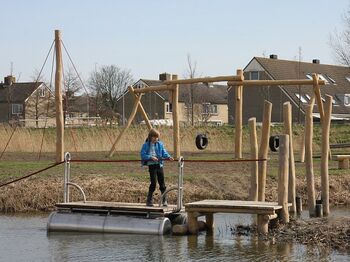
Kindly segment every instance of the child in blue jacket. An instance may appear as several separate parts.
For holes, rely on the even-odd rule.
[[[141,152],[142,165],[146,165],[149,167],[150,181],[149,191],[147,197],[146,206],[153,206],[153,202],[152,200],[154,192],[156,188],[157,181],[158,179],[159,188],[162,194],[166,189],[164,178],[163,161],[165,159],[174,160],[166,150],[163,144],[159,139],[160,133],[155,129],[151,129],[149,132],[148,137],[146,141],[143,145],[140,154]],[[165,196],[162,200],[162,205],[167,207],[167,200]]]

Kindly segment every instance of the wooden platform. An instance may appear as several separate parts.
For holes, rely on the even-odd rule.
[[[61,211],[82,212],[108,213],[120,213],[134,215],[151,215],[164,216],[171,213],[176,209],[176,205],[170,205],[166,207],[155,205],[153,207],[149,207],[142,203],[133,203],[113,202],[91,201],[84,202],[80,202],[58,203],[56,205],[57,209]]]
[[[204,201],[199,201],[185,204],[185,210],[188,215],[188,224],[190,233],[194,234],[198,232],[198,228],[197,217],[202,216],[206,216],[206,221],[208,226],[211,227],[213,226],[213,213],[235,213],[258,214],[258,231],[262,233],[267,233],[268,229],[268,221],[277,217],[276,211],[283,208],[275,202],[246,201],[224,200],[202,200]]]

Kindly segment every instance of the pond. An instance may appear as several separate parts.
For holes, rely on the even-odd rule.
[[[330,261],[349,261],[349,254],[340,253],[336,251],[326,250],[294,243],[278,243],[274,241],[265,241],[252,236],[241,236],[233,235],[231,230],[238,224],[247,225],[251,223],[253,218],[251,215],[232,214],[215,214],[215,229],[212,235],[203,232],[196,236],[161,236],[117,234],[47,233],[46,226],[48,214],[40,215],[12,216],[0,215],[0,261],[237,261]],[[337,211],[341,215],[350,215],[349,209]]]

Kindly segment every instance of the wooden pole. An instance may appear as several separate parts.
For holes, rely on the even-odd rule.
[[[180,140],[179,121],[179,107],[178,103],[179,89],[179,84],[175,84],[173,91],[172,97],[173,121],[173,130],[174,150],[174,154],[177,159],[180,157]],[[172,80],[177,80],[178,78],[178,76],[176,75],[172,75]]]
[[[135,93],[144,93],[158,91],[164,91],[173,90],[173,86],[164,85],[161,85],[157,86],[151,86],[144,88],[139,88],[134,90]]]
[[[269,102],[265,100],[264,102],[263,117],[262,130],[260,146],[258,156],[259,154],[259,159],[267,159],[268,155],[268,144],[270,133],[271,116],[272,108],[272,103]],[[265,201],[265,193],[266,179],[267,165],[267,161],[260,161],[258,164],[258,170],[259,176],[258,189],[259,187],[258,194],[258,200],[261,201]]]
[[[229,86],[234,86],[241,85],[248,86],[246,85],[261,86],[272,86],[291,85],[311,85],[314,83],[313,80],[307,79],[299,79],[297,80],[248,80],[234,81],[230,81],[226,84]],[[319,79],[318,84],[322,85],[326,85],[324,80],[320,80]]]
[[[330,213],[329,204],[329,172],[328,168],[329,168],[328,164],[329,158],[328,159],[329,151],[329,141],[330,127],[332,108],[332,96],[326,95],[325,110],[324,119],[322,122],[322,142],[321,153],[322,151],[321,160],[321,183],[322,193],[321,193],[323,208],[323,215],[327,217]]]
[[[288,202],[288,187],[289,165],[289,151],[290,153],[289,146],[290,144],[289,139],[289,135],[280,135],[279,138],[279,161],[278,184],[278,205],[282,206],[282,208],[279,215],[280,215],[280,220],[284,223],[288,223],[289,221]]]
[[[61,40],[61,34],[60,30],[55,30],[55,45],[56,61],[55,84],[55,97],[56,119],[56,162],[62,162],[64,159],[64,119],[63,115],[62,94],[62,63]]]
[[[128,129],[132,122],[135,116],[141,100],[142,94],[140,94],[139,96],[138,94],[136,101],[135,99],[134,105],[132,111],[124,128],[118,136],[115,141],[111,148],[108,156],[111,157],[112,157],[115,151],[116,151],[116,147],[119,141],[127,129]],[[129,92],[130,90],[131,87],[129,87]]]
[[[147,114],[144,109],[140,100],[138,107],[138,110],[141,114],[149,130],[152,129],[152,126],[147,115]],[[138,96],[135,94],[135,90],[131,85],[129,88],[129,92],[131,93],[135,100],[136,101]]]
[[[318,106],[318,110],[320,115],[320,123],[322,123],[324,116],[324,112],[322,100],[319,84],[320,81],[319,78],[318,74],[312,74],[313,82],[313,88],[317,105]]]
[[[256,127],[256,118],[250,118],[248,121],[249,130],[250,134],[250,158],[253,159],[258,159],[258,145]],[[251,179],[250,196],[250,200],[253,201],[258,201],[258,163],[258,161],[251,162]]]
[[[243,87],[241,84],[240,86],[236,86],[235,93],[235,158],[240,159],[242,158],[242,118],[243,98]],[[237,75],[242,77],[241,78],[243,79],[243,71],[240,69],[237,70]]]
[[[315,195],[314,183],[313,160],[313,151],[312,147],[313,143],[313,118],[312,114],[313,110],[313,104],[305,107],[305,164],[306,170],[307,190],[308,202],[309,216],[314,218],[315,214]]]
[[[292,122],[292,110],[290,102],[286,102],[283,104],[284,124],[284,134],[290,135],[289,136],[289,183],[288,196],[288,200],[292,205],[290,209],[291,214],[292,213],[296,213],[296,201],[295,196],[296,198],[295,179],[295,163],[294,156],[293,143]]]
[[[175,79],[164,81],[163,84],[168,85],[181,84],[185,84],[204,83],[220,82],[225,81],[241,81],[243,80],[240,75],[236,75],[238,76],[227,76],[207,77],[198,78],[184,79]]]
[[[301,163],[304,163],[305,161],[305,130],[301,138],[300,143],[300,152],[299,150],[300,159],[299,159]]]

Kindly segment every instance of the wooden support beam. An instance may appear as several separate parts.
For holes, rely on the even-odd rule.
[[[64,161],[64,118],[63,114],[62,95],[62,73],[63,75],[62,67],[62,63],[61,40],[61,34],[60,30],[55,30],[55,47],[56,61],[55,84],[55,97],[56,119],[56,163]]]
[[[268,232],[268,224],[270,219],[269,215],[263,215],[259,214],[257,215],[258,225],[258,233],[263,234],[267,234]]]
[[[322,99],[320,89],[320,82],[318,74],[314,74],[316,73],[312,74],[313,82],[313,89],[315,96],[316,101],[318,108],[318,109],[320,116],[320,122],[322,123],[324,116],[324,112]]]
[[[206,219],[206,225],[208,230],[213,230],[214,224],[214,215],[213,213],[209,213],[205,215]]]
[[[314,81],[310,79],[300,79],[296,80],[252,80],[232,81],[228,81],[227,85],[230,86],[236,86],[240,85],[247,86],[249,85],[254,86],[271,86],[290,85],[313,85]],[[320,85],[324,85],[326,81],[322,80],[318,80],[318,84]]]
[[[151,86],[144,88],[140,88],[134,89],[134,92],[137,93],[145,93],[157,91],[166,91],[173,90],[174,87],[173,86],[165,85],[161,85],[157,86]]]
[[[250,158],[253,159],[258,159],[258,145],[256,127],[256,118],[250,118],[248,121],[249,130],[250,134]],[[250,191],[250,195],[249,200],[254,201],[258,201],[258,163],[259,162],[255,161],[251,163],[251,178]]]
[[[180,157],[180,144],[179,115],[179,106],[178,102],[179,92],[179,84],[175,84],[173,88],[172,95],[173,123],[173,132],[174,150],[174,154],[177,159]],[[178,75],[172,75],[172,78],[174,81],[178,79]]]
[[[138,110],[141,114],[149,130],[152,129],[152,126],[147,115],[147,114],[144,109],[140,100],[138,107]],[[135,101],[137,100],[138,95],[135,94],[135,89],[131,86],[129,86],[129,91],[132,95],[133,96]]]
[[[288,187],[289,165],[289,151],[290,153],[289,146],[290,144],[289,139],[289,135],[285,134],[287,135],[280,135],[279,138],[279,160],[278,183],[278,205],[281,205],[282,207],[279,214],[280,215],[280,219],[282,223],[288,223],[289,221],[288,202]]]
[[[127,129],[128,129],[132,122],[135,116],[141,100],[142,94],[141,94],[139,95],[138,95],[136,100],[135,100],[133,108],[131,113],[129,117],[126,125],[119,135],[118,136],[115,141],[111,148],[108,156],[111,157],[112,157],[115,151],[116,151],[116,147],[119,141]]]
[[[188,229],[189,233],[192,234],[197,234],[199,230],[198,225],[197,216],[195,216],[194,212],[187,212]]]
[[[302,135],[301,139],[300,137],[299,150],[299,161],[302,163],[306,162],[305,161],[305,131]]]
[[[289,181],[288,198],[288,202],[293,204],[292,205],[289,212],[293,213],[296,213],[296,203],[295,196],[296,198],[295,179],[295,170],[294,149],[293,143],[292,122],[292,110],[290,102],[285,102],[283,105],[283,112],[284,118],[283,116],[284,124],[284,134],[290,135],[289,136]]]
[[[262,129],[260,146],[258,155],[260,159],[267,159],[268,155],[268,145],[270,133],[271,117],[272,107],[272,103],[269,102],[265,100],[264,102],[263,117]],[[258,200],[261,201],[265,201],[265,193],[266,179],[267,165],[267,161],[260,161],[258,164],[258,170],[259,176],[258,189],[259,187],[258,194]]]
[[[333,100],[332,96],[326,95],[325,110],[324,119],[321,124],[322,126],[322,141],[321,154],[322,152],[321,159],[321,188],[322,190],[321,195],[323,207],[323,215],[327,217],[330,213],[329,202],[329,157],[328,159],[329,153],[329,143],[330,127],[332,108],[332,100]]]
[[[239,81],[243,80],[242,77],[243,76],[227,76],[209,77],[198,78],[184,79],[175,79],[164,81],[163,84],[168,85],[181,84],[185,84],[204,83],[220,82],[225,81]]]
[[[243,100],[243,87],[242,85],[240,86],[236,86],[235,93],[235,158],[240,159],[242,158],[242,120]],[[243,72],[242,70],[238,69],[237,71],[237,75],[241,77],[242,81],[244,79]]]
[[[305,107],[305,164],[306,172],[307,190],[307,194],[309,214],[310,218],[315,216],[315,193],[314,183],[313,160],[313,151],[312,147],[313,143],[313,118],[312,114],[313,110],[313,104]]]

